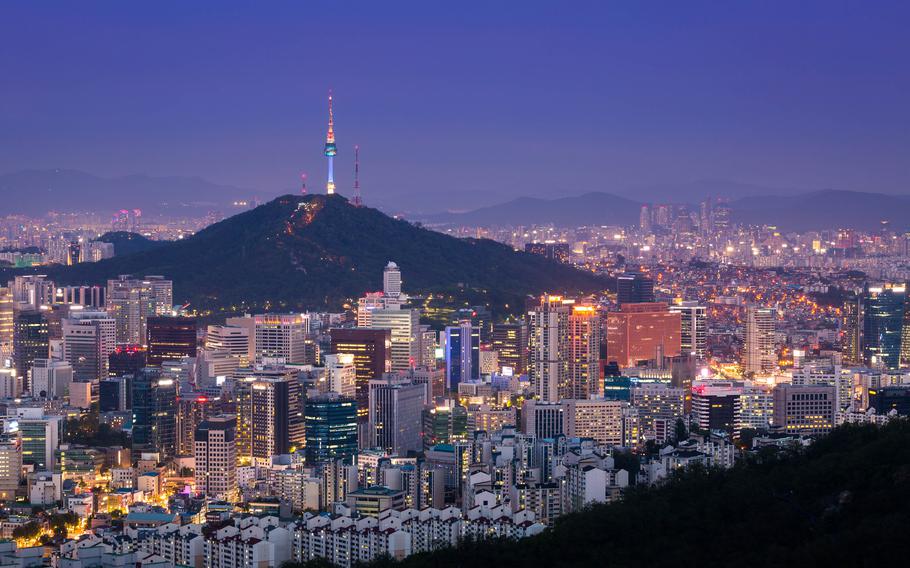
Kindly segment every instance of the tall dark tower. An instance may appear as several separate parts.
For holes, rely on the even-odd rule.
[[[354,181],[353,188],[354,192],[353,201],[353,205],[357,207],[362,206],[362,202],[359,179],[359,145],[355,145],[354,150],[355,161],[354,162]]]

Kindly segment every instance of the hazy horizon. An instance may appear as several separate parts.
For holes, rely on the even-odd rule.
[[[279,2],[263,6],[221,2],[133,4],[99,2],[85,5],[55,3],[3,5],[0,26],[7,47],[0,52],[0,69],[8,86],[0,94],[0,172],[64,167],[108,178],[143,173],[152,176],[196,176],[215,183],[279,194],[298,190],[300,171],[308,172],[310,192],[324,191],[326,92],[333,88],[336,102],[336,183],[341,194],[351,192],[353,144],[361,145],[361,181],[365,200],[389,209],[433,211],[476,208],[521,196],[560,197],[599,191],[644,201],[661,201],[704,180],[722,180],[785,194],[832,189],[909,195],[910,112],[905,103],[910,77],[905,61],[910,42],[902,27],[910,8],[904,3],[775,3],[718,5],[706,2],[643,4],[584,2],[567,7],[545,2],[458,4],[339,2],[329,6]]]

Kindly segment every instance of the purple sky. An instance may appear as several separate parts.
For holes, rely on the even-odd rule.
[[[3,3],[0,12],[0,173],[27,168],[73,168],[97,174],[197,175],[221,183],[278,191],[296,188],[299,171],[308,171],[314,190],[324,184],[325,92],[336,91],[337,138],[336,181],[342,193],[351,185],[353,144],[360,144],[364,199],[391,207],[433,210],[487,203],[519,195],[569,195],[599,190],[642,197],[637,188],[718,179],[795,190],[830,188],[910,194],[910,2],[544,2],[480,2],[33,2]]]

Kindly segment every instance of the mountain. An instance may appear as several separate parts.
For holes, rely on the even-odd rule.
[[[494,540],[464,543],[458,548],[411,556],[398,563],[383,559],[372,564],[373,568],[394,566],[399,568],[485,566],[525,568],[535,566],[677,567],[682,566],[883,566],[910,555],[906,529],[910,520],[910,422],[900,418],[881,428],[869,425],[841,427],[803,451],[762,449],[757,456],[727,471],[699,469],[676,473],[666,486],[629,491],[621,501],[559,518],[550,530],[520,541]]]
[[[592,192],[577,196],[550,199],[523,197],[504,203],[461,213],[445,213],[423,216],[423,220],[431,223],[474,226],[543,224],[552,223],[559,226],[604,225],[626,225],[638,222],[641,203],[606,193]]]
[[[367,291],[381,289],[382,268],[391,260],[401,267],[405,289],[410,292],[434,292],[450,303],[468,301],[488,302],[495,310],[522,310],[524,296],[545,291],[596,291],[610,286],[604,279],[492,241],[455,239],[387,216],[375,209],[355,207],[339,195],[284,196],[212,225],[189,238],[166,243],[149,250],[92,263],[39,269],[61,284],[100,283],[119,274],[160,274],[174,279],[174,297],[177,302],[189,301],[195,308],[217,314],[248,310],[336,309]]]
[[[758,225],[764,224],[775,225],[783,229],[796,231],[847,228],[873,230],[880,227],[882,220],[887,220],[893,229],[903,231],[910,228],[910,196],[835,190],[824,190],[792,196],[759,196],[742,198],[731,203],[732,219],[737,222]]]
[[[154,241],[139,234],[125,231],[106,232],[105,234],[95,240],[113,244],[115,255],[122,256],[150,250],[166,244],[167,241]]]
[[[55,169],[51,170],[25,170],[0,175],[0,197],[4,204],[4,212],[40,216],[51,210],[66,212],[84,211],[90,209],[97,212],[101,207],[110,207],[111,211],[122,209],[142,209],[145,214],[166,213],[172,215],[198,215],[214,209],[228,210],[234,200],[262,200],[276,197],[248,189],[216,184],[197,177],[155,177],[143,175],[133,175],[117,177],[101,177],[75,170]]]
[[[619,195],[635,200],[639,200],[652,203],[688,203],[695,204],[699,203],[709,196],[726,198],[730,200],[759,195],[793,195],[805,191],[792,188],[778,188],[754,184],[718,179],[702,179],[686,182],[639,185],[634,186],[615,192]]]

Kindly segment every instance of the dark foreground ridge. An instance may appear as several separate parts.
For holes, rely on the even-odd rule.
[[[901,418],[880,429],[872,426],[848,426],[839,428],[801,453],[775,452],[769,448],[727,471],[692,470],[682,474],[661,488],[632,490],[623,501],[559,518],[552,529],[526,540],[473,542],[454,549],[409,557],[400,563],[381,561],[372,566],[398,566],[403,568],[485,566],[501,568],[543,566],[875,566],[892,559],[906,559],[910,549],[907,528],[910,524],[910,421]]]
[[[210,226],[190,238],[103,261],[69,266],[43,267],[39,270],[61,284],[102,284],[120,274],[146,275],[161,274],[173,280],[175,301],[189,301],[196,309],[225,313],[259,309],[266,310],[338,309],[347,301],[381,287],[382,268],[391,260],[401,267],[406,289],[412,292],[453,294],[503,310],[523,311],[523,297],[545,291],[592,292],[608,287],[609,283],[595,275],[530,254],[513,251],[510,247],[485,239],[456,239],[388,216],[373,208],[355,207],[340,195],[285,196]]]

